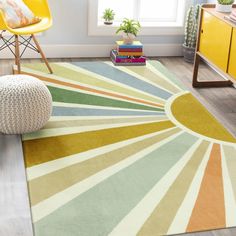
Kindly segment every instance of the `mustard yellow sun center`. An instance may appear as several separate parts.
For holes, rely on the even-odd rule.
[[[228,142],[232,142],[236,143],[236,139],[213,117],[191,94],[187,93],[179,97],[172,103],[171,108],[172,113],[176,120],[187,128],[195,132],[208,137],[219,140]]]

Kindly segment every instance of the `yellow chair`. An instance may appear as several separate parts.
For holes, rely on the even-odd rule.
[[[41,18],[41,21],[38,23],[24,27],[14,29],[9,27],[6,22],[3,12],[0,9],[0,29],[2,32],[0,35],[0,41],[2,38],[3,44],[0,48],[0,51],[8,47],[15,56],[15,64],[17,65],[18,73],[21,73],[20,59],[23,54],[27,48],[34,50],[41,54],[41,56],[45,63],[50,73],[54,73],[53,72],[34,34],[42,32],[48,29],[52,26],[52,19],[50,11],[47,0],[23,0],[25,3],[31,10],[35,15]],[[9,39],[4,38],[4,31],[8,31],[14,35]],[[20,51],[20,46],[24,47],[21,53]],[[31,43],[32,38],[33,39],[35,46]],[[30,36],[27,39],[26,36]],[[12,45],[14,49],[12,51]]]

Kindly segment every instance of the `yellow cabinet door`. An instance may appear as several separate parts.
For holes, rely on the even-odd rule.
[[[232,31],[232,27],[228,24],[207,12],[203,10],[202,22],[200,36],[200,40],[199,51],[208,59],[222,70],[225,72],[227,72],[228,65],[228,61],[230,46],[231,35]]]
[[[231,46],[230,54],[229,69],[228,73],[234,78],[236,79],[236,28],[234,28],[233,33],[232,41]]]

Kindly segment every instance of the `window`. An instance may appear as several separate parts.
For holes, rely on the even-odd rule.
[[[182,1],[174,0],[163,1],[149,0],[141,0],[137,2],[139,2],[139,6],[137,16],[138,14],[138,19],[142,22],[176,22],[178,14],[181,13],[181,14],[183,13],[178,11],[178,6],[181,2]]]
[[[134,4],[135,0],[98,0],[98,22],[101,23],[102,23],[102,17],[104,9],[109,8],[113,9],[115,11],[116,15],[115,17],[117,22],[121,22],[124,17],[130,18],[134,18],[134,11],[131,9],[134,9]]]
[[[109,35],[114,34],[116,26],[118,27],[123,18],[131,18],[140,21],[142,28],[141,35],[178,34],[182,34],[183,32],[184,21],[186,10],[190,0],[170,0],[166,1],[154,0],[90,0],[89,9],[89,35]],[[102,17],[103,13],[106,8],[110,8],[114,10],[116,14],[115,19],[113,26],[104,26]]]

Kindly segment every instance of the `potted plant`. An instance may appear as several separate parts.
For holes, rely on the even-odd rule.
[[[234,0],[217,0],[216,9],[217,11],[227,13],[232,11],[232,6],[234,2]]]
[[[114,18],[115,14],[113,10],[109,8],[105,9],[105,10],[103,14],[103,17],[102,17],[104,20],[104,24],[108,25],[112,25],[113,23]]]
[[[199,14],[201,6],[199,4],[195,6],[191,6],[187,13],[185,29],[185,38],[183,46],[183,53],[185,61],[190,62],[188,63],[193,63],[194,61],[196,47],[197,35],[198,30]]]
[[[134,20],[125,18],[122,22],[119,28],[117,29],[116,34],[120,33],[121,31],[123,34],[123,40],[125,44],[132,44],[135,38],[138,34],[140,30],[141,26],[139,22]]]

